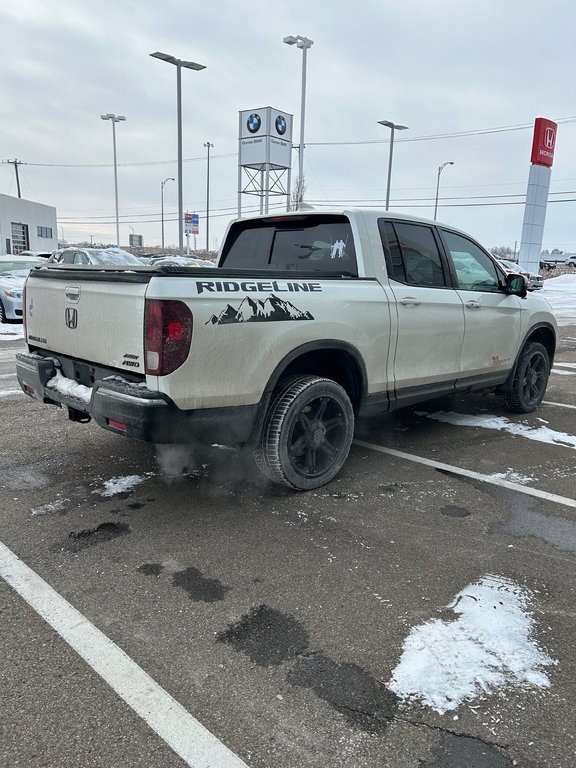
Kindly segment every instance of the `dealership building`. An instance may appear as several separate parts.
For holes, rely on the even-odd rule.
[[[0,193],[0,255],[19,253],[24,250],[45,251],[52,251],[58,249],[58,237],[56,207],[42,204]]]

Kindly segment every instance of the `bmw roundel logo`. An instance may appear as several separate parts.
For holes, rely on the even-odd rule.
[[[275,122],[275,126],[277,131],[279,135],[284,135],[287,129],[287,125],[286,118],[282,115],[277,115]]]
[[[247,128],[250,133],[256,133],[260,129],[261,125],[261,118],[258,113],[254,113],[249,116],[247,123]]]

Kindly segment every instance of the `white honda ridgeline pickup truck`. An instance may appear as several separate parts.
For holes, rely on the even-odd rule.
[[[373,210],[305,211],[235,220],[228,228],[216,269],[175,266],[116,268],[50,265],[31,270],[24,296],[27,353],[17,354],[17,377],[24,392],[43,403],[66,406],[73,422],[95,421],[102,427],[120,435],[156,443],[215,443],[252,449],[260,469],[272,480],[298,490],[314,489],[332,480],[345,462],[352,442],[355,417],[384,412],[445,394],[472,391],[493,392],[511,412],[533,412],[544,396],[556,343],[556,323],[547,301],[527,292],[523,276],[504,273],[488,252],[466,234],[435,222]]]

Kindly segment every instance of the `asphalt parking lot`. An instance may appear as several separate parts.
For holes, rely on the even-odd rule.
[[[265,483],[247,456],[216,448],[186,454],[125,441],[92,425],[72,424],[60,410],[39,405],[18,392],[12,357],[24,344],[19,340],[0,344],[0,510],[0,767],[14,767],[171,766],[278,768],[572,768],[576,761],[575,581],[576,543],[576,325],[560,328],[559,349],[545,402],[536,413],[523,417],[498,410],[493,398],[472,397],[438,401],[359,424],[350,458],[339,478],[321,490],[297,494]],[[406,650],[424,651],[421,626],[439,633],[419,677],[423,690],[401,687],[409,668]],[[488,592],[494,599],[470,656],[470,627]],[[481,644],[493,648],[486,667],[475,654]],[[509,644],[498,657],[505,665],[499,668],[494,645],[502,639]],[[468,672],[468,694],[457,687]]]

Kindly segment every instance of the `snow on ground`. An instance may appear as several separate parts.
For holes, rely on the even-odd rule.
[[[416,415],[421,415],[433,420],[460,426],[466,426],[503,431],[532,440],[576,449],[576,436],[550,429],[546,426],[534,428],[524,424],[513,422],[506,418],[485,414],[474,415],[451,412],[440,411],[433,413],[418,411]]]
[[[129,492],[135,487],[145,481],[153,473],[147,473],[144,475],[135,475],[121,476],[113,478],[104,482],[104,489],[95,490],[94,493],[98,493],[105,497],[110,497],[117,494]]]
[[[510,467],[506,472],[496,473],[488,476],[489,479],[498,480],[504,480],[522,485],[527,485],[537,479],[533,476],[527,476],[515,471]]]
[[[0,323],[0,341],[10,341],[24,337],[23,324],[19,323]]]
[[[435,619],[413,628],[404,643],[402,655],[388,685],[405,703],[418,702],[430,707],[440,714],[456,709],[461,703],[494,692],[517,687],[549,687],[550,681],[542,668],[558,663],[539,648],[533,638],[535,621],[527,609],[531,594],[509,579],[492,575],[487,575],[460,592],[449,606],[459,618],[453,621]]]
[[[555,278],[551,278],[544,281],[544,287],[540,293],[551,305],[557,320],[558,326],[572,325],[576,325],[576,274],[566,274]]]

